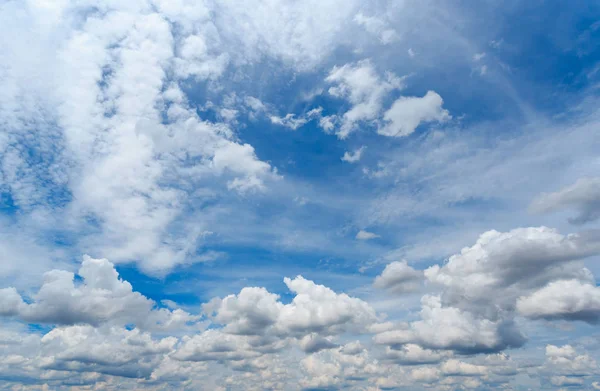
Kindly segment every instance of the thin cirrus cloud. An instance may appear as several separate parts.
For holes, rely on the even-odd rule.
[[[562,7],[493,4],[421,1],[247,1],[32,1],[0,4],[0,83],[0,390],[176,389],[211,390],[383,390],[600,389],[600,372],[596,330],[600,317],[599,273],[600,237],[595,227],[600,213],[598,170],[597,24],[600,8],[573,4]]]

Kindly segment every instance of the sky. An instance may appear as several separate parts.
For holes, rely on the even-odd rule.
[[[600,2],[586,1],[281,0],[4,0],[0,2],[0,390],[404,390],[409,391],[496,390],[600,390]]]

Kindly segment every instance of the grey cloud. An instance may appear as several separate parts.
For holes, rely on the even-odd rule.
[[[600,178],[581,178],[572,185],[564,188],[552,193],[543,193],[533,200],[530,206],[530,210],[535,213],[545,213],[552,212],[566,208],[578,210],[578,215],[568,220],[573,224],[578,225],[594,222],[600,218]]]
[[[424,280],[424,276],[423,272],[414,269],[408,265],[406,261],[402,261],[398,262],[393,262],[387,265],[381,275],[377,276],[373,285],[378,288],[387,290],[393,293],[400,294],[412,292],[420,289]]]

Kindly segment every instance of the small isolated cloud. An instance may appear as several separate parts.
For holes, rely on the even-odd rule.
[[[360,230],[356,235],[355,239],[356,238],[358,240],[369,240],[373,239],[378,238],[381,236],[374,233],[363,230]]]
[[[473,56],[473,59],[476,63],[477,62],[483,59],[486,55],[486,53],[484,52],[480,53],[478,53]]]
[[[318,107],[309,111],[298,118],[295,114],[289,113],[286,116],[282,117],[275,115],[270,116],[271,123],[282,126],[286,127],[292,130],[296,130],[304,125],[310,121],[321,117],[322,108]]]
[[[438,122],[442,123],[448,121],[451,117],[448,111],[442,108],[443,100],[440,95],[433,91],[429,91],[422,97],[402,97],[396,100],[391,107],[384,113],[384,125],[377,130],[379,134],[391,137],[399,137],[406,136],[414,132],[420,124],[428,122]]]
[[[358,162],[361,158],[364,151],[366,147],[365,146],[361,146],[361,147],[352,152],[346,151],[341,159],[343,161],[350,163],[354,163]]]

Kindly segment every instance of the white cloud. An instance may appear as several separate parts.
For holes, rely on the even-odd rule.
[[[403,88],[403,80],[390,73],[383,79],[378,74],[373,64],[368,60],[363,60],[353,64],[347,64],[341,67],[334,67],[325,80],[329,83],[334,85],[328,89],[329,94],[335,97],[347,99],[353,106],[342,115],[340,128],[336,133],[340,139],[344,139],[355,130],[358,123],[364,121],[373,121],[378,117],[382,109],[383,101],[387,94],[394,90]]]
[[[577,260],[596,254],[600,249],[600,240],[594,235],[562,235],[556,230],[544,227],[515,229],[505,233],[490,231],[483,233],[472,247],[466,247],[461,252],[450,257],[447,263],[442,266],[435,265],[425,270],[425,275],[428,280],[446,288],[445,301],[454,305],[473,309],[482,306],[499,306],[509,308],[513,306],[517,298],[544,286],[552,280],[575,278],[586,281],[590,278],[590,273]],[[477,301],[469,300],[468,297],[478,297]]]
[[[517,309],[520,314],[532,318],[580,320],[595,323],[600,319],[600,288],[596,287],[594,281],[566,280],[559,280],[551,282],[546,286],[528,296],[520,297],[517,301]]]
[[[162,355],[169,353],[173,350],[178,340],[173,337],[168,337],[158,340],[153,339],[148,333],[143,333],[136,329],[130,331],[122,328],[104,328],[100,329],[89,326],[72,326],[56,328],[44,335],[41,340],[41,353],[48,358],[44,365],[45,369],[62,370],[67,370],[75,372],[93,372],[128,377],[142,377],[149,376],[162,360]]]
[[[107,324],[123,326],[131,323],[144,330],[168,330],[175,332],[189,328],[200,328],[198,316],[194,316],[182,310],[154,309],[156,303],[133,290],[131,284],[120,279],[112,263],[104,259],[95,259],[85,256],[78,273],[83,280],[82,284],[75,285],[74,274],[66,271],[54,270],[44,274],[44,281],[38,292],[32,297],[33,301],[29,303],[24,301],[14,288],[3,288],[0,300],[0,315],[18,318],[31,323],[40,323],[65,325],[86,324],[97,326]]]
[[[594,234],[563,236],[555,230],[541,227],[516,229],[506,233],[491,231],[482,234],[474,246],[464,248],[461,253],[451,256],[443,266],[435,265],[425,270],[425,279],[443,288],[442,295],[424,295],[421,301],[420,320],[377,334],[374,338],[375,342],[393,347],[413,343],[432,349],[445,349],[463,352],[491,352],[524,345],[525,339],[514,320],[516,307],[533,317],[595,320],[596,304],[588,293],[583,300],[583,293],[593,287],[586,288],[577,283],[579,290],[559,296],[555,289],[544,288],[548,283],[568,279],[590,284],[593,280],[590,272],[576,260],[596,254],[600,251],[598,239]],[[537,308],[542,306],[539,297],[552,295],[557,301],[543,310]],[[403,273],[410,272],[403,264],[398,267]],[[531,298],[520,298],[532,293]],[[540,289],[540,293],[533,293]]]
[[[356,234],[355,238],[358,240],[369,240],[377,238],[381,237],[380,236],[374,233],[365,230],[361,230]]]
[[[329,115],[331,116],[323,116],[319,121],[319,125],[325,132],[326,133],[331,133],[334,129],[338,120],[337,116],[333,115]]]
[[[365,146],[361,146],[361,147],[357,149],[352,152],[346,151],[341,159],[343,161],[345,161],[349,163],[354,163],[358,162],[361,158],[364,151],[366,147]]]
[[[452,307],[443,307],[439,296],[426,295],[421,300],[422,308],[420,314],[421,320],[416,321],[398,328],[375,335],[373,340],[378,344],[387,345],[393,347],[399,347],[410,343],[414,343],[429,349],[437,349],[452,350],[469,353],[501,350],[511,346],[517,347],[522,345],[524,341],[518,331],[514,329],[514,325],[500,320],[494,321],[479,317],[471,313]]]
[[[215,320],[220,323],[225,325],[225,331],[235,334],[262,334],[266,328],[270,327],[276,323],[280,314],[283,304],[278,301],[279,296],[268,292],[265,288],[261,288],[247,287],[242,289],[238,295],[230,295],[222,299],[217,299],[212,301],[204,307],[207,312],[216,312]]]
[[[279,296],[271,293],[263,288],[253,288],[249,287],[242,289],[238,295],[231,295],[221,299],[214,299],[204,307],[204,311],[213,315],[215,321],[225,326],[224,331],[234,334],[245,335],[277,335],[281,337],[291,336],[301,338],[316,332],[324,336],[335,335],[350,329],[357,331],[365,330],[371,324],[377,320],[375,312],[367,303],[359,299],[351,297],[345,294],[338,294],[324,286],[298,276],[294,279],[285,278],[284,282],[295,295],[290,304],[284,304],[279,301]],[[306,345],[311,340],[305,340]]]
[[[396,100],[390,108],[385,112],[383,118],[385,124],[377,129],[379,134],[391,137],[401,137],[409,135],[422,123],[433,122],[442,123],[448,121],[451,117],[448,111],[442,108],[443,100],[440,95],[433,91],[429,91],[422,97],[402,97]]]
[[[270,116],[271,123],[282,126],[286,127],[292,130],[296,130],[304,125],[310,121],[321,117],[322,108],[318,107],[309,111],[302,116],[298,117],[294,114],[289,113],[285,117],[281,117],[274,115]]]

